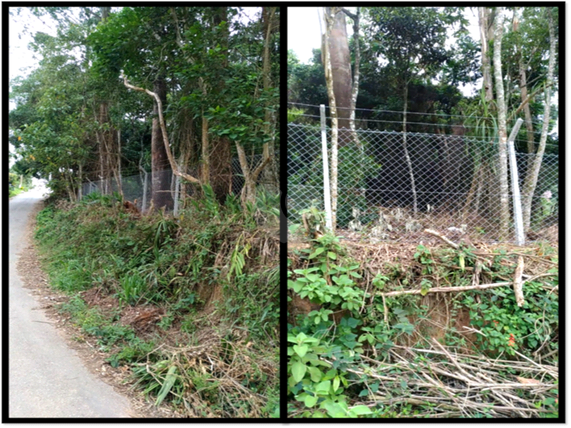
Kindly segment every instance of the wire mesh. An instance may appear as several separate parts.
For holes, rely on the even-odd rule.
[[[358,130],[354,133],[346,129],[339,129],[338,168],[337,226],[343,236],[358,239],[365,237],[386,241],[418,241],[425,228],[437,229],[444,234],[461,234],[464,238],[482,241],[507,241],[500,234],[500,192],[498,143],[469,136],[372,130]],[[313,206],[323,211],[323,175],[320,127],[312,124],[288,123],[287,173],[288,185],[288,213],[291,221],[299,221],[299,211]],[[529,240],[542,239],[557,240],[558,208],[558,155],[544,155],[532,202]],[[518,153],[517,158],[520,190],[534,155]],[[511,220],[509,241],[514,241],[513,222]],[[330,150],[331,129],[327,128],[327,142]],[[508,198],[512,207],[511,187]]]
[[[180,182],[169,168],[163,170],[154,172],[142,170],[135,174],[122,175],[118,179],[114,177],[102,180],[89,180],[81,185],[81,197],[96,192],[105,195],[115,192],[122,193],[124,199],[133,202],[144,213],[150,206],[152,183],[153,179],[168,183],[170,190],[163,190],[171,195],[173,208],[178,205],[173,202],[182,198],[182,192]],[[232,158],[231,163],[230,185],[228,187],[228,193],[235,195],[240,195],[245,182],[241,166],[238,158]],[[268,179],[264,174],[260,174],[257,183],[259,188],[264,188],[272,192],[276,191],[274,182]],[[252,155],[246,157],[251,171],[262,162],[262,155]],[[195,184],[187,184],[184,189],[185,196],[192,196],[195,192]],[[195,177],[199,177],[198,168],[188,168],[186,172]],[[279,167],[279,158],[274,163]]]

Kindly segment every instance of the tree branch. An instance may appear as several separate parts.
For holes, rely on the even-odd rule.
[[[163,137],[164,144],[168,159],[174,174],[187,180],[190,182],[195,183],[200,185],[202,184],[200,180],[186,173],[180,172],[171,152],[165,123],[162,111],[162,103],[159,96],[150,90],[135,86],[128,83],[127,77],[123,75],[124,81],[124,85],[128,88],[137,91],[144,92],[153,97],[157,103],[159,116],[159,121]]]
[[[524,108],[526,104],[528,104],[531,99],[539,92],[553,85],[551,84],[547,85],[544,86],[546,87],[541,87],[534,91],[533,93],[529,94],[525,100],[521,102],[520,106],[509,116],[508,121],[512,120],[514,116],[515,116]]]

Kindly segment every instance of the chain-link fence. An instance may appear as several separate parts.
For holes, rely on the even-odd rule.
[[[154,172],[142,170],[137,174],[130,173],[117,178],[113,177],[109,179],[89,181],[82,184],[80,198],[95,192],[106,195],[116,192],[123,194],[123,198],[135,204],[141,212],[145,212],[150,206],[152,183],[153,179],[166,183],[170,190],[161,190],[171,194],[172,208],[176,215],[182,195],[191,196],[195,193],[195,184],[182,184],[180,179],[168,168],[162,171]],[[243,173],[238,158],[232,158],[231,163],[231,174],[224,182],[229,184],[223,189],[225,194],[240,195],[245,182]],[[257,183],[259,188],[264,188],[271,192],[276,192],[279,185],[265,175],[260,173]],[[262,155],[255,155],[247,157],[251,171],[262,161]],[[186,172],[195,177],[199,178],[199,172],[197,168],[189,168]],[[275,159],[275,165],[279,167],[279,159]]]
[[[360,239],[366,237],[390,241],[417,241],[425,228],[435,229],[445,234],[462,234],[464,238],[482,241],[500,240],[500,193],[498,144],[468,136],[371,130],[358,130],[354,133],[343,128],[339,133],[338,156],[337,228],[346,229],[340,234]],[[324,210],[324,194],[321,130],[318,125],[288,123],[288,213],[291,220],[298,221],[300,211],[311,206]],[[543,158],[536,189],[532,198],[529,240],[543,239],[556,240],[558,219],[558,156],[545,154]],[[523,192],[523,183],[535,155],[517,153],[517,160],[520,188]],[[326,128],[329,153],[331,148],[331,130]],[[509,241],[514,235],[511,223]],[[510,211],[512,204],[512,197],[510,189]]]

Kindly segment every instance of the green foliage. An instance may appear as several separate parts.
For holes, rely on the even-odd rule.
[[[114,143],[105,150],[115,158],[117,148],[116,137],[120,130],[121,170],[137,174],[140,167],[151,169],[151,119],[154,101],[147,94],[127,89],[120,77],[124,74],[134,86],[155,90],[156,82],[166,82],[168,95],[162,106],[175,159],[199,152],[200,130],[195,139],[189,125],[193,119],[209,118],[209,133],[213,139],[227,138],[234,156],[235,143],[240,143],[249,151],[260,154],[264,143],[279,144],[275,115],[279,96],[279,28],[276,24],[280,11],[274,10],[272,29],[268,38],[266,17],[260,20],[259,9],[243,10],[237,7],[124,7],[119,9],[78,7],[74,9],[76,16],[70,18],[70,8],[32,8],[37,16],[51,16],[58,28],[56,37],[38,31],[31,46],[43,59],[28,77],[13,79],[10,96],[16,106],[10,113],[10,143],[16,148],[18,168],[37,177],[51,178],[50,187],[58,196],[66,195],[73,201],[81,181],[100,173],[103,140],[113,138]],[[260,71],[264,53],[269,53],[269,68]],[[190,167],[198,167],[202,161],[199,156],[192,158]],[[212,169],[213,180],[224,173]],[[111,176],[113,165],[108,165],[105,176]]]
[[[558,349],[558,343],[554,338],[558,329],[559,315],[559,305],[558,298],[551,288],[547,288],[538,282],[528,282],[523,286],[525,302],[521,308],[517,306],[513,292],[507,292],[503,289],[495,289],[489,292],[477,292],[464,298],[461,303],[470,309],[470,323],[483,333],[477,337],[479,346],[492,355],[504,353],[513,357],[517,351],[533,358],[534,353],[541,350],[544,354]],[[557,286],[558,282],[557,278],[549,284],[553,287]],[[477,303],[483,300],[487,303]]]

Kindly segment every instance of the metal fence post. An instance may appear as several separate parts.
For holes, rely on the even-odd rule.
[[[174,200],[173,215],[176,217],[178,215],[179,205],[179,194],[180,182],[180,178],[177,174],[175,180],[174,196]]]
[[[148,178],[148,174],[145,170],[144,172],[143,189],[143,198],[141,211],[144,212],[146,211],[147,205],[147,198]]]
[[[322,151],[324,186],[324,205],[326,216],[326,227],[330,230],[332,230],[332,212],[331,205],[330,184],[329,177],[328,156],[327,143],[326,128],[325,105],[321,104],[320,106],[321,128]]]
[[[508,149],[511,177],[513,204],[514,222],[516,238],[516,245],[520,246],[524,245],[525,241],[521,202],[521,197],[519,188],[517,164],[515,153],[514,141],[516,136],[523,121],[521,118],[518,118],[512,130],[508,139]]]

